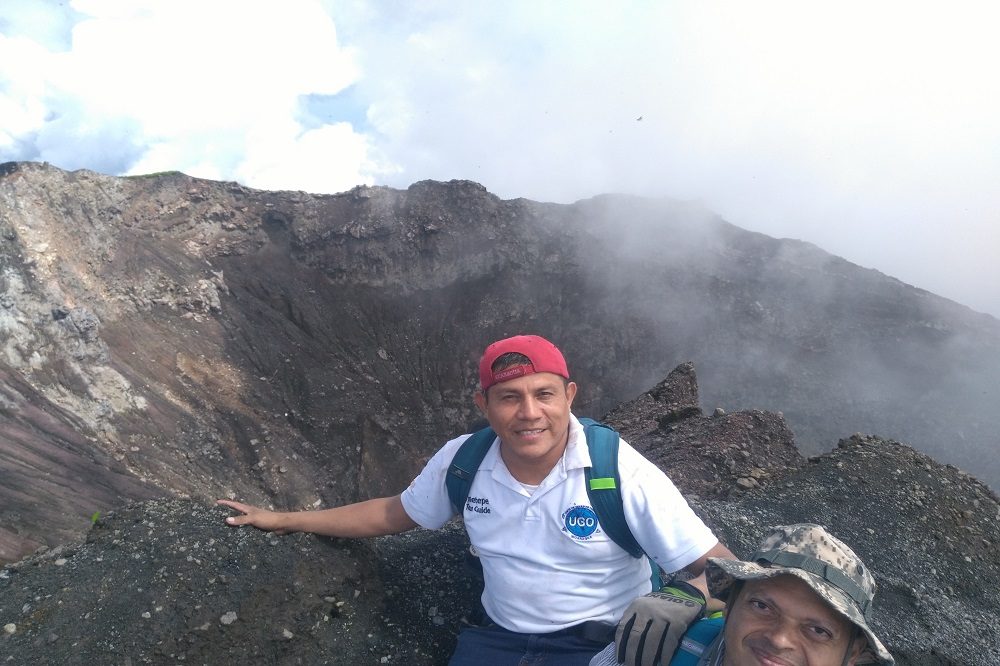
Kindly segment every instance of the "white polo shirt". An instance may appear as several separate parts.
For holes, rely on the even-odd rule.
[[[582,425],[571,415],[569,442],[562,458],[532,494],[511,475],[501,457],[497,438],[476,473],[463,514],[466,530],[482,561],[485,583],[482,602],[489,617],[508,630],[524,633],[547,633],[592,620],[615,625],[632,599],[649,592],[650,567],[645,558],[634,558],[616,544],[601,530],[587,495],[584,471],[591,463]],[[667,476],[621,439],[619,451],[619,472],[626,520],[640,545],[666,572],[674,572],[696,560],[717,543],[716,537],[693,511]],[[433,530],[443,526],[454,514],[445,485],[445,476],[458,447],[471,435],[464,435],[445,443],[401,496],[405,511],[417,524]]]

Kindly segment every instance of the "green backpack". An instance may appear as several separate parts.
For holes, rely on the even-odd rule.
[[[634,537],[625,519],[618,470],[619,434],[610,427],[588,418],[580,418],[580,422],[584,427],[592,466],[585,469],[588,497],[604,532],[618,545],[635,558],[644,556],[643,550]],[[496,437],[495,431],[488,427],[474,433],[458,449],[447,472],[445,483],[450,500],[456,512],[463,513],[473,480],[481,463]],[[652,562],[655,590],[658,567]]]

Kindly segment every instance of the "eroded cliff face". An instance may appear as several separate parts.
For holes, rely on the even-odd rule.
[[[174,174],[122,179],[22,162],[0,167],[0,475],[0,560],[13,560],[43,544],[54,545],[86,530],[92,514],[134,499],[168,496],[206,500],[222,494],[287,507],[321,507],[401,490],[442,440],[462,432],[477,418],[471,403],[477,357],[486,341],[517,332],[537,332],[561,343],[581,388],[576,411],[594,417],[641,392],[681,361],[695,360],[708,387],[706,405],[782,411],[804,452],[815,453],[855,430],[902,439],[996,483],[1000,462],[979,452],[996,444],[1000,415],[993,407],[1000,368],[1000,325],[992,319],[799,243],[746,233],[693,206],[623,197],[601,197],[568,206],[500,200],[473,182],[417,183],[405,191],[366,187],[331,196],[261,191]]]
[[[100,518],[82,541],[61,546],[0,569],[0,663],[63,664],[79,663],[228,664],[446,664],[461,625],[474,613],[480,583],[464,563],[468,542],[459,523],[436,532],[421,530],[373,540],[332,540],[301,534],[279,537],[250,528],[229,528],[222,521],[229,511],[193,500],[154,500],[126,506]],[[606,415],[634,445],[663,467],[721,539],[739,555],[748,558],[770,526],[800,521],[827,524],[867,561],[879,585],[871,623],[902,666],[940,664],[989,666],[999,663],[1000,632],[994,620],[1000,610],[1000,506],[996,495],[964,473],[890,440],[858,435],[842,440],[834,451],[806,459],[796,453],[788,426],[780,415],[761,411],[700,414],[694,368],[686,363],[648,392]]]

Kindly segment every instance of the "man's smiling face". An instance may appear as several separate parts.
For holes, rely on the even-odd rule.
[[[772,578],[746,581],[736,598],[728,604],[724,631],[726,644],[723,666],[841,666],[849,649],[852,654],[846,663],[854,664],[866,641],[860,637],[851,645],[855,632],[854,625],[836,611],[802,580],[792,575],[780,575]]]
[[[542,372],[525,375],[491,386],[485,394],[477,393],[474,399],[501,441],[501,455],[512,475],[521,482],[532,484],[540,483],[559,460],[567,444],[571,404],[576,394],[576,385],[553,373]]]

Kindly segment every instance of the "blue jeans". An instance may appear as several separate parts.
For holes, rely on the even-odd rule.
[[[456,649],[448,666],[588,666],[591,658],[603,649],[608,644],[607,640],[589,640],[570,631],[562,631],[549,634],[525,634],[513,632],[496,625],[483,627],[467,627],[460,632]]]

